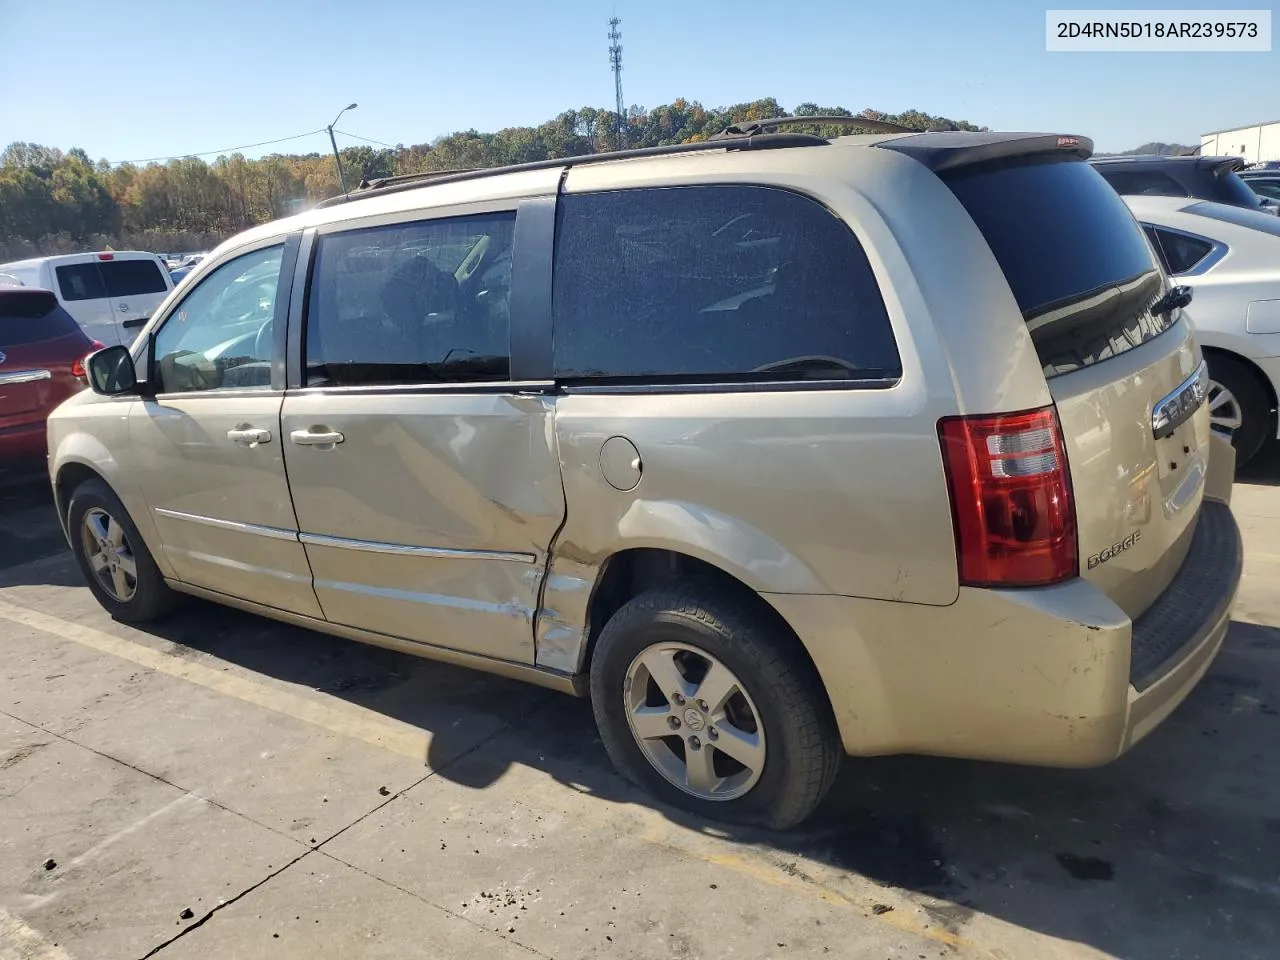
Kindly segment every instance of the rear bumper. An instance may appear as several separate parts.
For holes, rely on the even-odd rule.
[[[1133,621],[1101,592],[1080,578],[1052,587],[1023,590],[962,589],[956,603],[946,607],[835,597],[771,595],[765,596],[792,625],[812,655],[829,694],[846,751],[852,754],[918,753],[1053,766],[1093,766],[1113,760],[1156,727],[1186,696],[1208,669],[1226,634],[1243,560],[1238,527],[1225,503],[1204,500],[1191,549],[1176,579],[1144,615]]]

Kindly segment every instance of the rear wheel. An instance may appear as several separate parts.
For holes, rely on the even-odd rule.
[[[785,829],[801,822],[817,805],[833,781],[841,755],[840,742],[817,674],[780,627],[714,586],[656,587],[628,602],[608,622],[600,635],[591,665],[591,690],[596,720],[609,755],[622,774],[662,800],[711,819]]]
[[[1236,452],[1237,465],[1241,466],[1258,453],[1272,431],[1271,403],[1267,391],[1255,373],[1242,362],[1232,357],[1219,354],[1211,354],[1207,356],[1210,379],[1208,405],[1211,423],[1214,428],[1231,435]]]
[[[166,584],[150,553],[123,505],[109,487],[101,480],[91,479],[80,484],[71,495],[68,511],[68,527],[74,556],[95,598],[116,619],[127,622],[145,622],[161,618],[175,608],[178,597]]]

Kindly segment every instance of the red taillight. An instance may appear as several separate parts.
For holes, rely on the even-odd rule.
[[[110,261],[114,259],[114,254],[109,252],[105,252],[103,253],[98,253],[97,256],[98,259],[104,261]]]
[[[960,581],[969,586],[1027,586],[1053,583],[1078,575],[1078,560],[1075,513],[1064,445],[1055,407],[1051,406],[1028,412],[1001,415],[942,418],[938,427],[950,493],[957,541]]]
[[[84,357],[75,359],[71,366],[71,373],[75,376],[82,379],[86,379],[87,375],[84,363],[84,359],[89,355],[97,351],[105,348],[105,344],[95,340],[91,342],[90,349]]]

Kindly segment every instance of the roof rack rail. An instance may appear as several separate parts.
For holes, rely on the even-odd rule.
[[[760,135],[766,131],[779,126],[801,124],[820,124],[858,127],[880,133],[921,133],[926,131],[886,121],[863,117],[854,117],[839,115],[816,115],[812,116],[789,116],[750,121],[731,125],[709,139],[713,141],[738,137]]]
[[[362,179],[356,190],[380,189],[395,184],[407,182],[414,182],[451,175],[469,173],[483,168],[459,168],[436,171],[425,171],[409,174],[404,174],[370,179]]]
[[[455,182],[521,172],[568,167],[626,159],[664,156],[689,152],[716,150],[748,150],[831,145],[828,139],[808,134],[766,133],[731,136],[699,142],[642,148],[543,160],[504,166],[456,171],[432,171],[373,180],[346,196],[340,195],[320,201],[314,208],[323,208],[420,187],[430,183]]]

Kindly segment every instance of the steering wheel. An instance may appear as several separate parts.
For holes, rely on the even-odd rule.
[[[271,360],[273,356],[273,318],[268,318],[260,327],[255,337],[254,344],[254,357],[258,360]]]

